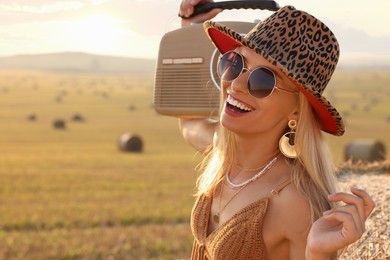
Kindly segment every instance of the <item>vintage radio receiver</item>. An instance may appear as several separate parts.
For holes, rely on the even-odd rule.
[[[219,78],[216,72],[216,64],[220,54],[208,38],[203,29],[203,24],[192,24],[192,25],[169,32],[162,37],[160,44],[155,76],[154,97],[154,107],[157,112],[164,115],[175,116],[208,116],[218,114],[220,93],[219,88]],[[275,1],[252,1],[236,1],[214,2],[197,5],[195,8],[195,13],[207,12],[213,8],[232,9],[238,9],[243,8],[275,10],[279,8]],[[248,22],[239,22],[229,21],[227,22],[221,22],[235,31],[244,34],[248,32],[254,27],[256,23]]]
[[[202,24],[195,24],[170,32],[164,35],[160,43],[159,55],[158,57],[155,78],[154,101],[154,106],[157,112],[164,115],[177,116],[183,116],[187,115],[196,116],[205,116],[218,113],[219,99],[220,94],[219,87],[219,78],[216,72],[216,63],[220,54],[208,38],[203,29]],[[246,34],[256,24],[247,22],[221,22],[236,31]]]

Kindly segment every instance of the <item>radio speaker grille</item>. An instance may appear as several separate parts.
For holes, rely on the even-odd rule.
[[[195,68],[180,68],[158,69],[156,71],[156,85],[154,97],[154,105],[162,114],[170,114],[170,111],[175,111],[176,116],[179,111],[177,110],[183,110],[181,115],[190,114],[197,114],[201,115],[203,110],[206,115],[211,113],[209,111],[218,110],[220,92],[214,85],[210,78],[209,70],[207,67],[199,68]]]

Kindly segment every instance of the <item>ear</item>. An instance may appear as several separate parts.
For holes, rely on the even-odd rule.
[[[293,119],[298,122],[299,116],[300,115],[298,105],[298,103],[293,110],[288,116],[287,118],[288,120],[289,121]]]

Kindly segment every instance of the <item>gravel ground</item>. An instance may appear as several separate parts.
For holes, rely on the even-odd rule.
[[[353,185],[364,189],[369,192],[376,204],[376,207],[369,218],[366,223],[366,232],[357,242],[349,246],[338,259],[344,260],[367,259],[371,260],[374,259],[379,260],[386,259],[390,259],[390,173],[390,161],[370,164],[357,164],[353,165],[349,163],[339,166],[339,184],[341,190],[346,191]]]

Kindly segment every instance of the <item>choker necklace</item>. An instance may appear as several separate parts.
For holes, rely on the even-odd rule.
[[[231,186],[234,188],[239,188],[244,186],[254,181],[263,175],[277,160],[279,156],[278,154],[276,157],[275,157],[270,161],[257,173],[249,179],[241,183],[237,184],[233,183],[230,178],[230,171],[226,176],[226,180],[230,186]]]
[[[266,165],[262,165],[261,167],[255,168],[246,169],[241,166],[237,164],[235,164],[235,168],[236,167],[241,171],[246,172],[257,171],[262,169],[265,168]]]
[[[246,169],[240,165],[236,163],[236,164],[233,165],[238,168],[240,171],[249,172],[254,171],[258,171],[266,167],[268,165],[266,164],[256,168],[252,168]],[[278,149],[276,152],[271,155],[273,156],[277,154],[281,152]]]

